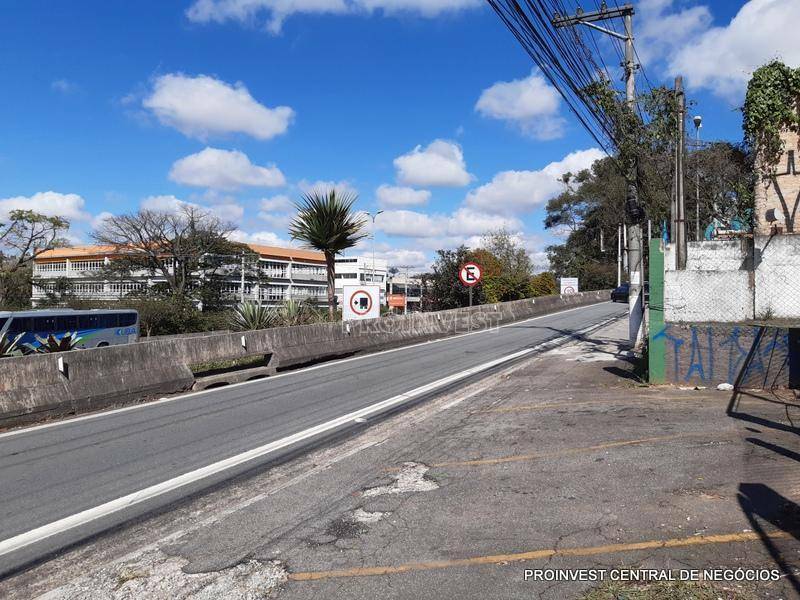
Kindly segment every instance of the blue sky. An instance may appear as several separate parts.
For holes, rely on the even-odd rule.
[[[517,233],[538,262],[552,235],[542,230],[542,207],[559,189],[555,180],[562,170],[584,167],[600,155],[593,140],[579,127],[490,8],[479,0],[190,0],[179,2],[99,2],[57,3],[31,0],[8,6],[0,28],[0,126],[0,213],[23,206],[72,219],[71,239],[88,241],[91,228],[104,214],[133,211],[143,206],[168,211],[181,201],[199,204],[236,223],[238,239],[284,244],[290,203],[304,190],[335,184],[358,192],[360,210],[383,209],[376,236],[377,253],[394,264],[427,265],[436,248],[476,243],[482,232],[503,225]],[[650,80],[661,84],[681,72],[704,120],[703,138],[741,140],[739,111],[748,71],[774,56],[800,67],[800,49],[791,45],[793,23],[800,22],[800,2],[793,0],[710,1],[644,0],[636,3],[637,45]]]

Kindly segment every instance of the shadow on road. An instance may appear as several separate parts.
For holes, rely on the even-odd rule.
[[[758,534],[765,548],[796,591],[800,594],[800,585],[794,568],[788,561],[773,537],[763,527],[762,522],[765,521],[780,530],[789,534],[796,540],[800,540],[798,533],[800,529],[800,507],[794,502],[786,498],[768,486],[760,483],[742,483],[739,487],[737,499],[754,532]]]

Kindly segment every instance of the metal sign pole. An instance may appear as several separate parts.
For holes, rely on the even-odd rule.
[[[469,307],[472,307],[473,305],[473,288],[471,287],[469,287]]]

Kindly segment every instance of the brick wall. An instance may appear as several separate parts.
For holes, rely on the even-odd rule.
[[[755,191],[755,233],[765,235],[770,234],[773,224],[781,227],[784,233],[800,233],[800,215],[798,209],[798,201],[800,201],[800,173],[797,169],[797,162],[800,158],[800,137],[795,133],[786,131],[782,135],[785,150],[774,171],[772,176],[757,183]],[[770,209],[780,210],[784,217],[781,222],[773,223],[767,220],[766,215]]]

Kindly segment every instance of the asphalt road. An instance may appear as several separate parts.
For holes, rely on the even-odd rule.
[[[540,317],[491,330],[328,364],[244,384],[183,396],[171,401],[154,403],[0,436],[0,550],[6,541],[85,511],[90,515],[93,508],[310,428],[437,381],[623,314],[627,306],[604,303]],[[249,469],[261,466],[281,456],[277,451],[151,499],[94,519],[77,517],[68,530],[45,536],[0,555],[0,575],[88,536],[165,505]],[[297,451],[321,440],[322,434],[283,448],[282,452]]]

